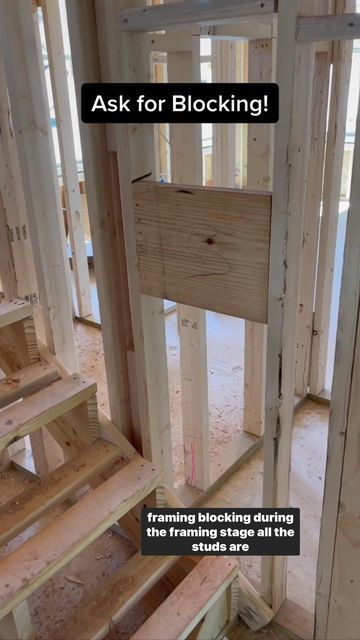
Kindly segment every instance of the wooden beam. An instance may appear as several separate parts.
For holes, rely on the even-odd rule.
[[[266,351],[267,328],[257,323],[246,321],[245,326],[244,376],[244,431],[260,436],[264,433],[265,395]],[[271,149],[273,145],[273,139],[271,126],[266,124],[253,124],[249,123],[247,129],[247,188],[257,190],[271,190],[272,184],[272,164]],[[273,55],[272,40],[256,40],[248,44],[248,82],[271,82],[273,77]]]
[[[151,463],[140,458],[131,462],[91,492],[11,553],[0,559],[0,566],[3,582],[0,592],[0,617],[4,616],[98,537],[112,524],[123,516],[155,488],[158,480],[158,473]]]
[[[18,286],[14,258],[12,250],[8,220],[0,187],[0,276],[2,291],[6,299],[7,298],[18,297]]]
[[[142,556],[139,551],[131,557],[108,581],[104,590],[98,593],[92,598],[86,600],[83,605],[77,608],[72,616],[59,631],[59,638],[66,638],[75,637],[79,640],[89,640],[89,638],[100,640],[110,632],[114,625],[119,623],[129,610],[137,604],[146,594],[166,573],[178,561],[178,557],[160,557]]]
[[[126,437],[141,447],[141,436],[134,431],[131,412],[127,353],[133,346],[122,218],[122,212],[117,174],[118,170],[116,155],[108,151],[105,125],[94,125],[90,127],[79,122],[82,146],[95,269],[97,280],[105,363],[109,397],[111,419]],[[80,87],[85,82],[99,82],[103,79],[100,68],[100,53],[96,29],[97,25],[94,4],[91,0],[85,3],[76,1],[67,2],[68,23],[77,96],[78,112],[80,108]]]
[[[82,207],[76,158],[75,147],[67,80],[67,73],[59,4],[51,0],[42,0],[41,4],[44,24],[53,98],[56,118],[56,123],[61,160],[66,212],[72,251],[72,260],[79,316],[83,318],[92,313],[90,285],[84,230],[82,219]]]
[[[120,24],[120,29],[135,31],[155,31],[165,29],[169,26],[197,23],[206,25],[232,22],[244,18],[248,20],[250,16],[266,15],[275,11],[275,0],[209,0],[205,3],[200,0],[183,0],[171,5],[171,3],[149,6],[145,8],[136,7],[123,9],[122,2],[118,1]]]
[[[186,483],[200,489],[206,489],[210,481],[210,448],[208,390],[207,342],[206,331],[206,311],[180,303],[178,307],[178,324],[180,347],[181,400],[184,447],[184,470]],[[193,184],[202,185],[202,161],[201,124],[170,124],[170,147],[171,181],[181,184]],[[200,82],[200,39],[195,39],[190,50],[186,52],[167,53],[167,82],[181,82],[185,83]]]
[[[48,345],[72,372],[77,369],[72,316],[69,267],[66,253],[65,238],[50,125],[50,119],[41,54],[38,49],[31,3],[24,4],[19,0],[10,3],[1,1],[1,45],[5,63],[8,88],[22,177],[30,228],[32,243]],[[28,126],[32,122],[37,126]]]
[[[0,303],[0,329],[23,320],[26,318],[32,317],[32,307],[25,301],[17,298],[10,300],[6,301],[6,300]]]
[[[225,189],[154,183],[143,181],[134,184],[134,217],[141,292],[205,309],[267,323],[268,271],[271,193],[257,193],[235,189]],[[182,214],[180,219],[177,213],[180,207]]]
[[[353,40],[360,37],[360,15],[357,13],[346,13],[343,15],[339,14],[330,16],[326,15],[300,18],[298,22],[297,37],[297,42],[308,43],[319,41]]]
[[[3,56],[0,51],[0,188],[3,210],[6,221],[14,264],[17,286],[16,296],[24,297],[35,306],[38,302],[38,290],[32,246],[30,239],[29,227],[19,163],[18,152],[14,135]],[[35,313],[35,318],[39,315]]]
[[[165,324],[162,299],[139,294],[139,277],[133,211],[132,181],[150,172],[155,175],[154,133],[152,124],[141,124],[134,127],[115,127],[125,244],[126,248],[135,355],[138,401],[143,455],[152,460],[164,473],[165,482],[172,487],[172,456],[165,331]],[[111,64],[112,81],[121,82],[151,82],[151,75],[149,56],[143,44],[142,34],[114,33],[116,18],[115,3],[109,1],[107,15],[108,35],[105,44]],[[129,0],[121,0],[120,5],[125,6]],[[103,7],[102,1],[99,6]]]
[[[59,372],[57,368],[42,362],[38,362],[23,369],[15,372],[11,375],[0,380],[0,409],[26,396],[36,392],[50,383],[56,380],[59,376]]]
[[[338,223],[339,207],[347,112],[353,42],[339,42],[333,44],[332,62],[333,66],[328,130],[324,173],[323,196],[323,204],[320,233],[318,263],[315,301],[313,331],[313,338],[311,351],[310,392],[316,395],[320,394],[325,387],[325,383],[331,308],[330,302],[332,297],[336,242]],[[355,6],[354,0],[338,0],[337,7],[338,12],[349,10]]]
[[[258,630],[270,623],[274,615],[274,611],[269,606],[250,582],[239,572],[238,581],[238,603],[237,601],[238,612],[240,616],[250,629],[254,631]]]
[[[236,176],[236,162],[235,157],[236,135],[236,127],[235,123],[225,123],[221,124],[213,124],[213,186],[235,188]],[[236,43],[231,41],[213,40],[211,44],[212,82],[223,83],[236,83]]]
[[[280,88],[280,118],[275,130],[272,225],[271,232],[269,310],[265,404],[263,503],[265,507],[287,507],[289,503],[289,485],[296,348],[296,329],[298,310],[300,279],[300,265],[308,158],[310,145],[309,126],[314,58],[314,51],[310,45],[296,45],[295,35],[299,6],[298,1],[279,0],[279,25],[276,80]],[[262,557],[262,588],[265,599],[276,612],[286,597],[286,557]]]
[[[297,332],[297,351],[295,377],[295,393],[303,397],[307,395],[309,386],[311,349],[313,334],[313,317],[316,277],[322,189],[324,165],[326,129],[330,78],[330,58],[327,52],[315,53],[315,64],[313,88],[313,96],[311,112],[311,142],[308,172],[301,268],[301,282],[299,312]]]
[[[360,615],[357,597],[357,589],[360,578],[360,566],[357,550],[360,538],[358,498],[359,474],[359,442],[360,354],[360,331],[359,320],[360,298],[360,246],[358,240],[360,232],[360,111],[358,109],[351,189],[345,245],[333,383],[329,424],[329,435],[322,520],[321,524],[317,576],[315,617],[316,621],[315,639],[342,637],[346,640],[356,637],[360,622]]]
[[[56,381],[25,399],[19,404],[15,404],[2,410],[0,425],[0,448],[4,448],[14,440],[24,436],[46,425],[53,420],[91,398],[96,392],[96,382],[80,377],[77,373],[63,380]]]
[[[184,640],[195,627],[205,614],[217,600],[223,591],[231,584],[238,572],[238,565],[236,559],[228,557],[206,557],[192,570],[180,584],[132,637],[132,640],[141,640],[152,638],[159,640],[169,640],[169,629],[171,629],[171,635],[179,640]]]
[[[34,628],[33,628],[29,606],[26,600],[25,600],[18,605],[1,620],[0,621],[0,640],[36,640],[36,633]]]

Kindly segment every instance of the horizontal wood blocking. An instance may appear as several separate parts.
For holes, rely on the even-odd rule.
[[[22,320],[33,315],[31,305],[25,301],[17,298],[12,300],[6,301],[0,303],[0,330],[4,327]]]
[[[60,640],[64,638],[77,638],[77,640],[101,640],[110,632],[114,624],[118,624],[121,619],[167,572],[177,561],[177,557],[159,557],[143,556],[138,552],[128,560],[108,582],[104,590],[98,593],[92,598],[88,599],[76,610],[74,615],[60,628],[56,638]]]
[[[173,3],[126,9],[119,9],[120,29],[136,31],[156,31],[172,26],[196,23],[206,25],[234,22],[242,18],[248,18],[252,16],[266,15],[275,11],[275,0],[206,0],[184,0]]]
[[[223,591],[228,587],[238,574],[238,564],[236,558],[225,557],[205,557],[187,576],[132,637],[132,640],[173,640],[182,640],[186,638],[216,601]]]
[[[59,380],[18,403],[4,409],[0,412],[0,449],[4,448],[17,439],[31,433],[40,428],[89,399],[96,393],[96,382],[75,374],[65,379]]]
[[[39,362],[15,372],[11,375],[0,380],[0,409],[8,405],[25,396],[38,391],[52,382],[59,378],[59,372],[57,368],[46,363]]]
[[[0,508],[0,545],[4,544],[41,517],[45,513],[75,493],[77,489],[83,486],[118,460],[122,456],[119,448],[103,440],[98,440],[88,448],[84,449],[80,454],[51,473],[41,483],[33,485]]]
[[[143,181],[134,184],[133,189],[137,253],[139,262],[139,284],[141,292],[160,298],[166,298],[184,304],[263,323],[267,322],[270,229],[271,215],[271,194],[241,190],[165,184]]]
[[[297,37],[298,42],[309,43],[319,41],[328,41],[352,39],[360,38],[360,13],[349,14],[327,16],[325,15],[299,18],[298,22]]]
[[[87,495],[14,551],[0,560],[0,574],[2,578],[0,588],[0,619],[8,613],[79,553],[94,540],[156,488],[158,481],[158,473],[151,463],[139,457],[130,463]]]

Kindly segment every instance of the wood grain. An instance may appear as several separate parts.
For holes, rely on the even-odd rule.
[[[141,292],[160,298],[166,298],[182,303],[263,323],[267,322],[268,277],[271,206],[271,195],[267,193],[256,193],[243,190],[166,185],[144,181],[135,184],[133,189],[137,250],[139,265],[139,283]]]
[[[86,448],[77,456],[57,469],[48,476],[40,484],[31,486],[2,507],[0,511],[0,545],[4,544],[41,517],[45,513],[56,505],[62,502],[69,496],[74,494],[77,490],[114,463],[122,456],[119,448],[106,441],[98,440],[90,447]]]
[[[192,630],[216,601],[224,590],[228,587],[235,578],[238,572],[238,565],[235,558],[223,557],[205,557],[190,573],[132,637],[132,640],[146,640],[150,638],[159,640],[184,639]]]
[[[158,473],[151,463],[140,458],[131,462],[64,513],[14,551],[0,560],[0,572],[3,580],[0,589],[0,618],[4,616],[79,553],[110,526],[130,510],[156,487],[158,480]]]
[[[4,448],[13,440],[28,434],[38,429],[84,402],[96,393],[96,382],[75,374],[65,379],[56,381],[47,387],[27,398],[20,403],[6,408],[1,412],[0,421],[0,448]]]

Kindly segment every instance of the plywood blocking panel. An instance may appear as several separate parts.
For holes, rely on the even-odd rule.
[[[351,68],[353,41],[344,41],[334,43],[332,57],[333,64],[329,119],[324,174],[323,197],[323,212],[321,221],[314,319],[310,377],[310,392],[317,395],[322,392],[325,387],[325,381],[330,321],[330,303],[332,294],[336,241],[344,148],[347,108]],[[337,13],[349,12],[355,9],[355,0],[337,0]]]
[[[134,215],[141,291],[148,294],[173,300],[198,307],[267,323],[268,272],[271,194],[234,190],[177,185],[165,185],[143,181],[134,184]]]

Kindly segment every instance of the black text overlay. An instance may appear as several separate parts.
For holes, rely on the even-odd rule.
[[[130,83],[126,84],[103,83],[99,84],[82,84],[81,117],[84,123],[133,123],[137,122],[202,123],[206,122],[215,123],[227,122],[242,123],[256,122],[263,123],[277,122],[279,109],[278,86],[272,83],[249,83],[227,84],[214,83],[172,84],[142,84]]]
[[[300,551],[300,510],[295,508],[281,509],[252,508],[246,509],[201,508],[197,509],[157,509],[143,508],[142,513],[142,545],[141,550],[143,555],[249,555],[298,555]]]

